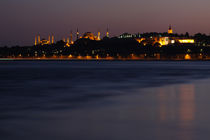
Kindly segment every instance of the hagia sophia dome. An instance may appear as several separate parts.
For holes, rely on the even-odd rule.
[[[89,32],[86,32],[83,36],[83,38],[86,38],[91,40],[95,40],[96,37],[95,37],[93,33]]]

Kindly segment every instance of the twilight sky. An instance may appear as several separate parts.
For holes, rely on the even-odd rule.
[[[148,32],[166,32],[170,23],[175,31],[173,32],[182,33],[188,32],[192,34],[199,32],[210,34],[210,0],[0,0],[0,15],[1,19],[0,24],[0,46],[9,45],[7,46],[16,45],[33,45],[35,35],[40,34],[42,38],[47,38],[48,34],[54,34],[57,41],[65,37],[67,37],[71,30],[75,33],[78,26],[80,33],[83,33],[89,31],[95,33],[99,30],[101,31],[103,37],[108,24],[110,28],[110,35],[113,36],[118,35],[124,32],[134,33],[141,32],[139,33]]]

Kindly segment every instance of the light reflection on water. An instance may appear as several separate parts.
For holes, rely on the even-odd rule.
[[[196,118],[195,116],[196,110],[195,93],[195,89],[194,84],[190,83],[192,84],[183,84],[173,88],[174,87],[168,88],[170,89],[164,88],[160,88],[159,87],[157,97],[158,95],[159,106],[157,110],[159,111],[159,118],[160,123],[164,123],[164,122],[177,120],[177,126],[178,132],[177,130],[174,136],[181,140],[192,140],[194,137],[194,132],[195,126],[194,122]],[[159,133],[163,133],[162,136],[166,132],[160,131],[159,132]]]
[[[172,89],[162,88],[158,89],[158,95],[159,107],[159,117],[160,121],[163,121],[173,119],[176,117],[177,117],[181,120],[179,121],[193,121],[195,118],[195,96],[194,85],[192,84],[183,84],[177,89]],[[179,109],[178,110],[178,116],[176,116],[175,111],[173,107],[175,107],[174,102],[178,102]],[[167,113],[169,114],[166,114]]]

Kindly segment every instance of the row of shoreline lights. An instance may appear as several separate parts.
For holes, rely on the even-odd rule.
[[[43,38],[42,40],[40,35],[36,36],[35,37],[35,42],[34,44],[35,46],[40,45],[48,45],[53,44],[55,43],[55,39],[54,35],[48,36],[48,40],[44,39]],[[74,44],[73,38],[73,34],[71,30],[70,36],[70,40],[69,37],[67,39],[63,38],[63,41],[67,43],[68,44]],[[81,37],[79,37],[79,32],[77,28],[76,37],[77,41],[79,38],[83,38]],[[101,40],[100,36],[101,34],[99,30],[98,35],[96,39],[98,40]],[[106,37],[109,37],[109,30],[107,27]]]

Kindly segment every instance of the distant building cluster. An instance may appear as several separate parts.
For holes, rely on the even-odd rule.
[[[71,30],[69,36],[56,41],[54,35],[49,35],[46,40],[39,35],[35,36],[35,41],[34,43],[35,47],[27,46],[20,47],[16,46],[10,48],[6,47],[0,47],[0,58],[20,58],[43,59],[55,59],[59,58],[64,59],[87,60],[91,59],[96,60],[102,60],[104,59],[109,60],[118,59],[122,60],[126,59],[139,60],[143,60],[147,59],[156,60],[210,60],[210,35],[198,33],[194,35],[190,36],[189,33],[181,34],[174,33],[171,24],[167,31],[162,33],[153,32],[147,33],[140,33],[134,34],[124,33],[118,36],[110,37],[109,29],[106,30],[105,37],[101,38],[101,32],[99,31],[95,34],[91,32],[87,32],[83,34],[79,33],[78,28],[74,34]]]
[[[118,36],[119,39],[124,39],[133,38],[139,43],[143,44],[144,46],[149,45],[157,46],[159,47],[176,44],[178,43],[181,44],[195,44],[195,40],[188,35],[186,36],[181,36],[174,34],[171,24],[168,29],[168,32],[162,33],[147,33],[139,34],[141,33],[135,34],[124,33]],[[99,41],[101,40],[101,33],[102,32],[98,31],[97,35],[92,34],[94,33],[88,32],[87,32],[80,36],[80,34],[78,29],[77,27],[76,36],[76,40],[84,38],[85,39],[87,39]],[[35,37],[35,46],[40,45],[38,46],[50,45],[55,43],[55,40],[53,35],[48,37],[48,39],[41,39],[40,35],[39,35]],[[74,44],[72,31],[71,30],[70,36],[66,38],[63,38],[62,41],[67,45],[65,46],[69,47]],[[108,39],[109,37],[109,30],[107,27],[106,36]]]
[[[145,45],[150,44],[154,45],[158,45],[159,47],[163,46],[170,45],[177,43],[184,44],[194,44],[195,42],[195,40],[194,39],[189,37],[190,36],[185,37],[175,36],[177,35],[173,34],[173,30],[171,26],[172,25],[170,25],[167,33],[157,33],[151,34],[153,33],[148,34],[144,35],[146,34],[141,35],[139,34],[134,34],[134,35],[126,33],[123,34],[118,37],[119,38],[125,39],[126,38],[135,38],[139,43],[143,43]]]
[[[101,33],[99,30],[96,36],[93,33],[89,32],[84,33],[81,37],[78,29],[77,27],[76,38],[76,40],[84,38],[85,39],[87,39],[99,41],[101,40]],[[35,37],[35,41],[34,45],[36,46],[40,45],[42,46],[47,45],[51,45],[55,43],[55,40],[54,35],[48,37],[48,40],[44,38],[42,38],[42,40],[40,35],[36,36]],[[65,37],[61,40],[67,45],[65,46],[69,47],[74,44],[73,38],[73,34],[71,30],[70,36],[66,38]],[[109,30],[107,27],[106,36],[107,37],[109,38]]]

